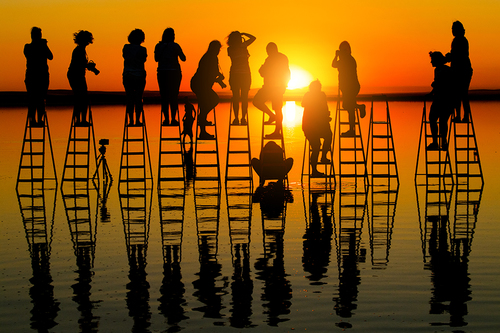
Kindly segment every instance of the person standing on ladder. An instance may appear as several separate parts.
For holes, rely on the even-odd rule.
[[[42,38],[42,29],[34,26],[31,30],[31,36],[32,42],[24,46],[24,54],[26,58],[26,70],[25,83],[28,96],[28,117],[31,126],[43,126],[45,113],[45,100],[47,95],[49,84],[49,74],[47,60],[53,60],[53,55],[47,44],[47,40]]]
[[[360,112],[360,117],[363,118],[366,114],[366,108],[364,104],[357,104],[356,98],[360,90],[360,85],[357,73],[357,62],[351,54],[351,49],[350,45],[347,41],[343,41],[339,46],[339,50],[336,51],[335,57],[332,63],[332,67],[338,69],[338,76],[339,88],[342,93],[343,108],[348,111],[349,117],[349,130],[341,134],[342,136],[351,137],[355,135],[355,111],[357,108]]]
[[[434,80],[431,85],[433,89],[427,96],[432,96],[433,100],[429,113],[429,119],[432,138],[432,143],[427,146],[427,150],[447,150],[448,148],[447,138],[448,130],[448,120],[453,112],[452,85],[452,76],[451,69],[446,64],[446,60],[444,56],[441,52],[430,52],[431,62],[432,66],[435,67],[434,74]],[[438,141],[438,140],[438,131],[441,138],[441,148]],[[438,120],[439,122],[439,129],[438,126]]]
[[[273,133],[266,135],[266,139],[280,139],[282,136],[282,123],[283,117],[282,112],[283,100],[283,96],[286,90],[291,75],[290,71],[288,58],[283,54],[279,52],[276,43],[270,42],[266,48],[268,56],[259,70],[260,75],[264,78],[264,83],[261,89],[255,94],[253,101],[254,106],[268,115],[269,119],[263,124],[271,124],[276,122],[275,129]],[[271,101],[274,114],[265,103]]]
[[[232,92],[232,105],[235,118],[232,124],[235,125],[246,125],[247,123],[246,117],[248,110],[248,95],[251,84],[251,74],[248,59],[249,55],[247,47],[253,43],[256,39],[253,35],[237,31],[234,31],[229,34],[227,41],[228,47],[227,51],[231,61],[229,80],[229,84]],[[239,104],[241,100],[241,110],[242,108],[241,123],[239,120]]]

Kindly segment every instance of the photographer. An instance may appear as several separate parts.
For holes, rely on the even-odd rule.
[[[86,120],[88,105],[88,90],[85,76],[86,74],[86,70],[92,71],[96,76],[101,72],[95,68],[96,66],[94,62],[87,59],[86,48],[88,45],[93,43],[93,37],[91,33],[87,31],[81,30],[74,34],[74,41],[77,45],[73,51],[70,65],[67,74],[70,85],[74,95],[74,108],[73,117],[77,126],[88,126],[90,123]]]
[[[216,81],[223,89],[227,86],[223,83],[224,77],[220,72],[219,68],[218,55],[220,51],[221,45],[220,41],[215,40],[210,43],[207,51],[200,60],[198,68],[191,80],[191,90],[196,94],[200,111],[198,119],[198,125],[200,128],[200,132],[199,139],[204,140],[214,139],[214,136],[206,132],[205,126],[212,124],[207,121],[207,114],[219,104],[219,97],[212,88],[213,85]]]

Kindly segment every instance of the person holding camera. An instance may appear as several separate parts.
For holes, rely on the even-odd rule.
[[[263,123],[268,124],[276,122],[275,129],[273,133],[266,135],[266,139],[279,139],[282,135],[282,117],[283,96],[286,90],[291,75],[288,58],[283,54],[279,52],[276,43],[270,42],[266,47],[268,56],[259,70],[260,75],[263,77],[264,81],[263,87],[255,94],[253,101],[254,106],[268,115],[269,119]],[[274,114],[266,104],[267,101],[271,101]]]
[[[74,110],[73,115],[76,126],[87,126],[90,124],[87,120],[87,111],[89,103],[87,83],[86,82],[86,70],[92,71],[97,76],[100,72],[93,61],[89,61],[87,56],[86,49],[88,45],[93,43],[93,36],[89,31],[81,30],[74,34],[74,41],[77,45],[73,51],[70,65],[67,74],[68,80],[74,95]]]
[[[47,60],[53,60],[53,55],[47,44],[47,40],[42,38],[42,30],[38,27],[31,28],[31,36],[32,42],[24,46],[24,54],[26,58],[26,70],[25,83],[28,96],[28,116],[31,126],[43,126],[45,113],[45,99],[48,91],[49,83],[49,74]]]
[[[143,95],[146,83],[146,73],[144,64],[145,64],[147,57],[147,51],[145,47],[141,46],[145,39],[145,35],[143,31],[139,29],[135,29],[129,34],[128,38],[129,44],[125,44],[122,52],[124,60],[123,83],[126,94],[126,112],[128,119],[128,126],[134,126],[134,109],[135,111],[135,125],[139,126],[142,124],[140,118],[143,111]]]
[[[217,106],[219,102],[219,98],[217,94],[212,88],[214,83],[216,82],[223,88],[225,88],[224,77],[219,68],[218,55],[221,48],[221,43],[216,40],[210,42],[207,52],[201,58],[196,72],[190,81],[191,89],[197,98],[199,107],[198,126],[200,127],[199,140],[208,140],[213,139],[216,137],[206,132],[206,126],[213,124],[207,120],[207,116],[209,112]]]
[[[248,59],[249,55],[247,47],[253,43],[256,39],[253,35],[237,31],[234,31],[229,34],[227,41],[228,46],[227,53],[231,60],[231,65],[230,69],[229,82],[232,93],[232,105],[235,118],[232,125],[236,125],[240,124],[239,117],[239,104],[241,100],[242,115],[241,116],[241,125],[246,125],[247,123],[246,117],[248,110],[248,96],[251,84],[251,74]]]

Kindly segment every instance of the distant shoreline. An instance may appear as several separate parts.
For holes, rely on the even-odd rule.
[[[413,93],[404,93],[372,94],[362,94],[358,96],[361,101],[381,100],[396,101],[421,101],[425,99],[426,93],[418,92]],[[125,105],[125,92],[111,92],[93,91],[89,93],[92,105]],[[0,107],[19,107],[27,105],[27,92],[0,92]],[[71,90],[49,90],[46,102],[48,106],[73,106]],[[469,96],[471,101],[500,101],[500,89],[489,90],[484,89],[482,90],[469,90]],[[161,100],[160,95],[158,91],[145,91],[143,99],[145,104],[160,104]],[[285,100],[292,101],[300,101],[305,91],[292,91],[285,94]],[[192,101],[196,102],[196,96],[191,92],[180,92],[179,97],[180,103],[186,97]],[[230,101],[231,97],[231,91],[226,92],[217,92],[222,101]],[[337,96],[328,96],[329,101],[337,101]]]

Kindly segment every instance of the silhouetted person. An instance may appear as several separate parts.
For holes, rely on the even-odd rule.
[[[342,93],[343,108],[348,111],[349,117],[349,130],[341,134],[343,136],[355,136],[355,110],[359,109],[361,119],[366,115],[366,109],[364,104],[357,104],[356,98],[360,90],[360,85],[357,74],[357,62],[351,54],[351,49],[350,45],[347,41],[343,41],[339,46],[339,50],[336,51],[335,57],[332,63],[332,67],[338,69],[339,75],[338,73],[339,88]]]
[[[199,62],[198,69],[190,81],[191,89],[197,96],[199,108],[198,125],[200,127],[199,138],[202,140],[213,139],[214,136],[206,132],[206,126],[212,124],[206,120],[208,113],[219,104],[219,98],[216,92],[211,88],[216,81],[222,88],[226,87],[223,81],[224,77],[220,72],[219,68],[218,55],[220,51],[221,45],[220,41],[215,40],[210,43],[207,52],[202,57]]]
[[[452,25],[452,33],[454,37],[451,46],[451,51],[445,55],[447,62],[451,62],[451,67],[453,76],[454,102],[455,116],[454,121],[458,122],[462,121],[468,123],[470,111],[470,106],[468,92],[473,72],[469,56],[469,46],[468,41],[465,36],[465,29],[460,21],[455,21]],[[464,114],[463,120],[461,120],[460,113],[461,105],[463,102]]]
[[[163,31],[162,40],[155,46],[155,61],[158,62],[157,75],[158,85],[160,90],[161,100],[161,111],[164,116],[163,126],[176,126],[180,123],[175,119],[178,108],[178,97],[182,75],[179,60],[186,61],[186,57],[178,43],[174,43],[175,37],[175,33],[172,28],[168,28]],[[169,115],[169,107],[170,109],[170,118]]]
[[[47,40],[42,38],[42,30],[38,27],[31,28],[31,43],[24,45],[24,54],[26,58],[26,70],[25,83],[28,96],[28,116],[31,126],[43,126],[45,113],[45,99],[48,91],[49,83],[49,74],[47,60],[53,60],[53,55],[47,44]]]
[[[263,123],[268,124],[276,123],[275,131],[273,133],[266,135],[266,138],[273,139],[279,139],[282,135],[282,115],[283,97],[290,79],[289,59],[283,54],[279,52],[276,43],[270,42],[266,48],[268,56],[259,70],[260,75],[263,77],[264,81],[263,87],[255,94],[253,101],[254,106],[268,115],[269,119]],[[266,104],[267,101],[271,101],[274,114]]]
[[[427,150],[447,150],[448,148],[447,138],[448,126],[448,119],[453,112],[452,95],[451,91],[452,83],[452,76],[451,69],[446,64],[446,60],[441,52],[430,52],[431,62],[432,66],[435,67],[434,74],[434,80],[431,85],[433,88],[429,95],[433,97],[433,101],[429,113],[429,119],[432,138],[432,143],[427,146]],[[438,139],[438,131],[441,138],[441,148]],[[438,120],[439,122],[439,129],[438,126]]]
[[[293,166],[293,158],[284,159],[284,150],[273,141],[269,141],[262,149],[260,155],[260,159],[254,158],[251,161],[251,165],[260,178],[260,186],[263,186],[266,180],[271,179],[277,179],[280,184],[282,184],[284,179]]]
[[[90,124],[87,120],[87,111],[89,103],[87,83],[86,82],[86,70],[90,70],[97,76],[100,72],[93,61],[89,61],[87,57],[86,48],[88,45],[93,43],[93,36],[89,31],[81,30],[74,34],[74,41],[77,45],[73,51],[70,65],[67,74],[68,80],[74,95],[74,108],[73,117],[77,126],[87,126]]]
[[[246,117],[248,110],[248,95],[251,83],[251,74],[248,59],[249,55],[247,47],[253,43],[256,39],[253,35],[246,33],[241,33],[238,31],[234,31],[229,34],[227,42],[228,46],[227,52],[231,60],[229,83],[232,93],[232,102],[235,119],[233,121],[233,125],[237,125],[240,124],[239,117],[239,104],[241,100],[242,115],[241,116],[241,124],[245,126],[247,122]]]
[[[322,151],[321,163],[330,163],[330,161],[327,157],[327,153],[331,151],[332,141],[332,132],[330,126],[331,117],[328,108],[326,94],[321,90],[322,86],[318,79],[309,85],[309,90],[304,96],[302,102],[302,107],[304,107],[304,111],[302,121],[302,129],[313,150],[310,157],[310,163],[312,170],[311,176],[324,176],[324,174],[318,171],[317,168],[319,153],[321,145],[321,139],[324,139]]]
[[[189,102],[186,97],[185,104],[185,111],[184,115],[182,119],[183,123],[183,130],[181,134],[182,135],[183,145],[185,146],[186,135],[187,137],[189,135],[191,147],[193,144],[193,124],[195,119],[196,113],[194,106]]]
[[[139,29],[135,29],[129,34],[128,38],[129,44],[125,44],[122,52],[124,60],[123,83],[126,94],[126,111],[128,118],[128,126],[134,126],[134,110],[135,112],[135,125],[142,125],[140,117],[143,112],[143,100],[142,100],[146,82],[146,73],[144,65],[147,58],[147,51],[145,47],[141,46],[145,39],[145,35],[143,31]]]

